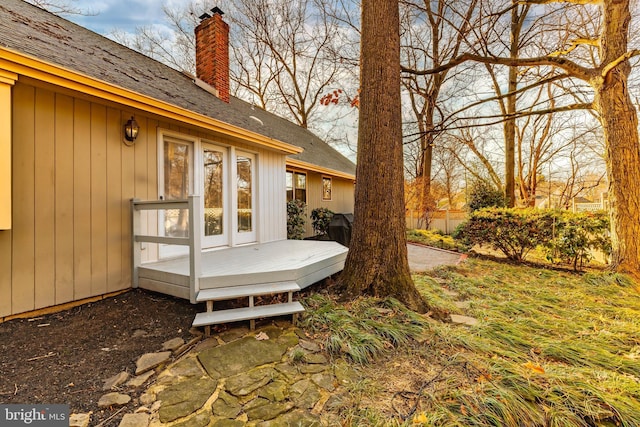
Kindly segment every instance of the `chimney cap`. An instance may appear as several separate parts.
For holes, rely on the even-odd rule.
[[[204,20],[210,18],[211,16],[207,13],[206,12],[199,16],[200,21],[201,20]]]
[[[211,11],[213,14],[217,14],[224,15],[224,13],[221,9],[216,6],[217,7],[212,8]]]

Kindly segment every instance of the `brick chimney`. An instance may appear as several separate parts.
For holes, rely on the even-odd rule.
[[[222,17],[224,13],[218,7],[214,7],[211,11],[212,15],[206,13],[200,16],[201,22],[195,29],[196,45],[196,74],[199,79],[214,87],[218,92],[218,97],[222,100],[228,103],[230,99],[229,80],[229,27]]]

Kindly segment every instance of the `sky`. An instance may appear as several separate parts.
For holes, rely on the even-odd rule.
[[[71,15],[63,16],[66,18],[93,31],[103,35],[107,35],[116,28],[132,34],[137,26],[152,25],[164,25],[164,16],[162,10],[162,6],[163,2],[158,0],[78,0],[71,3],[75,7],[93,12],[95,15],[89,16]],[[172,0],[177,3],[180,1]]]
[[[188,0],[59,0],[62,2],[66,2],[79,9],[91,11],[92,15],[63,15],[63,17],[95,32],[108,37],[115,29],[134,35],[136,27],[150,25],[164,27],[168,30],[162,9],[162,5],[175,6],[183,4]],[[345,112],[336,110],[336,122],[340,123],[339,129],[334,128],[335,122],[320,126],[316,131],[324,138],[324,133],[333,134],[339,133],[338,139],[342,140],[347,139],[354,147],[357,136],[357,127],[352,110],[347,118],[339,118]],[[340,145],[335,148],[351,160],[355,160],[355,151],[348,146]],[[220,4],[223,8],[224,0],[203,0],[212,7]],[[330,113],[326,119],[331,123]]]

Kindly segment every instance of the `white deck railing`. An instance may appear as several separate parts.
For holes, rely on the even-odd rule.
[[[131,237],[132,253],[132,285],[135,289],[139,286],[138,269],[141,263],[142,249],[140,243],[150,243],[188,246],[189,250],[190,277],[190,288],[189,293],[191,302],[195,304],[197,294],[199,290],[199,279],[201,275],[201,209],[199,196],[189,196],[187,200],[163,200],[143,201],[136,199],[131,199],[132,229]],[[142,224],[141,211],[157,210],[186,209],[188,213],[188,237],[174,237],[157,235],[148,235],[142,234]]]

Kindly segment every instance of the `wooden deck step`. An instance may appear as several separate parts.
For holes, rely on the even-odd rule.
[[[234,309],[222,310],[207,312],[197,314],[193,323],[194,327],[204,326],[223,323],[254,319],[258,318],[300,313],[306,311],[300,302],[295,301],[287,303],[266,305],[262,306],[246,307]]]
[[[300,291],[300,288],[296,282],[291,281],[289,282],[279,282],[260,284],[229,287],[216,288],[200,290],[197,295],[196,299],[198,302],[224,300],[242,297],[265,295],[278,293],[295,292]]]

